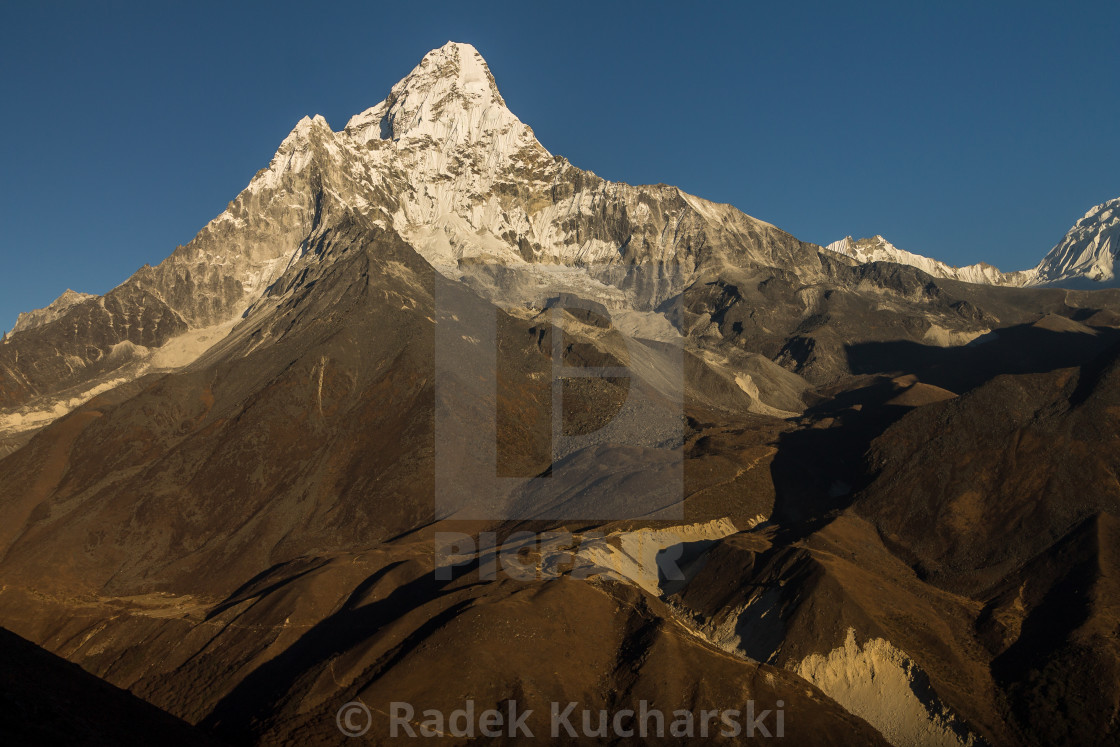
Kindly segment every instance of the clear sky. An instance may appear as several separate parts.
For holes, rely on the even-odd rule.
[[[320,113],[338,130],[351,115],[378,102],[429,50],[451,40],[473,43],[486,58],[511,109],[534,129],[545,147],[607,178],[635,183],[663,182],[739,208],[814,243],[879,233],[904,248],[958,264],[984,260],[1008,270],[1032,266],[1088,208],[1120,194],[1120,3],[957,2],[953,3],[670,3],[374,3],[60,3],[0,3],[0,328],[10,328],[18,311],[45,305],[67,288],[103,294],[145,263],[157,263],[219,213],[267,161],[302,115]]]

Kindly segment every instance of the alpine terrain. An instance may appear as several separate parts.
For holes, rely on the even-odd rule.
[[[990,265],[983,263],[962,267],[954,267],[943,262],[897,248],[881,236],[856,240],[850,236],[827,245],[826,249],[852,258],[862,263],[882,261],[899,263],[917,267],[935,277],[992,285],[1031,286],[1044,285],[1054,287],[1092,289],[1114,287],[1120,284],[1115,267],[1120,247],[1120,197],[1096,206],[1089,210],[1045,256],[1036,267],[1023,271],[1003,272]]]
[[[160,734],[172,743],[297,744],[388,743],[412,731],[467,742],[466,722],[489,741],[621,742],[757,741],[780,735],[796,745],[1036,745],[1117,743],[1120,731],[1120,290],[1113,289],[1119,201],[1095,207],[1034,270],[1006,275],[982,264],[958,269],[896,249],[880,237],[816,247],[749,215],[666,186],[612,183],[549,152],[507,106],[485,61],[471,45],[450,42],[430,53],[378,103],[338,127],[318,116],[301,119],[249,185],[187,244],[100,297],[68,292],[45,309],[25,314],[0,346],[0,627],[12,679],[48,671],[44,694],[4,693],[0,723],[27,744],[58,739],[24,704],[57,713],[75,698],[106,705],[70,715],[108,744]],[[522,731],[443,717],[466,707],[512,720],[528,711]]]

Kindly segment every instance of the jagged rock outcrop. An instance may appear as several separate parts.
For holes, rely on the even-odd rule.
[[[94,296],[90,294],[81,293],[68,289],[47,307],[19,314],[16,323],[11,332],[12,334],[44,325],[54,321],[60,317],[71,307]]]

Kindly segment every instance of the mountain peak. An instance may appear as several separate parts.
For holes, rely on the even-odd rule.
[[[1089,287],[1100,287],[1099,282],[1114,286],[1119,283],[1120,264],[1120,198],[1115,198],[1095,206],[1076,222],[1059,243],[1043,259],[1036,270],[1042,283],[1061,283],[1094,281]]]
[[[24,331],[47,324],[61,317],[73,306],[95,296],[88,294],[76,292],[69,288],[46,307],[19,314],[15,325],[11,331],[14,333]]]
[[[429,139],[444,145],[471,143],[484,139],[487,134],[509,134],[516,129],[528,129],[509,111],[486,62],[471,44],[450,42],[427,53],[416,67],[392,88],[388,97],[381,103],[352,118],[346,127],[347,131],[364,139],[375,138],[405,143]]]
[[[449,78],[464,93],[479,101],[489,102],[493,101],[505,106],[493,76],[488,65],[477,49],[470,44],[450,41],[426,54],[412,74],[404,80],[408,81],[420,72],[417,79],[426,80],[433,75],[438,78]]]
[[[1088,210],[1078,223],[1089,221],[1101,222],[1115,219],[1120,210],[1120,197],[1118,197],[1099,204]]]

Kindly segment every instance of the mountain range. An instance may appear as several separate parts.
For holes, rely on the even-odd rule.
[[[746,706],[783,710],[784,734],[797,744],[998,745],[1104,744],[1120,738],[1120,597],[1118,593],[1120,290],[1110,288],[1117,201],[1093,209],[1035,270],[1005,275],[984,265],[958,269],[896,249],[880,237],[819,247],[732,208],[665,186],[612,183],[549,152],[507,107],[489,67],[472,45],[450,42],[430,53],[378,103],[335,130],[321,117],[302,118],[250,184],[190,242],[101,297],[71,293],[21,320],[0,346],[0,623],[19,652],[31,643],[74,688],[100,677],[115,707],[144,713],[144,733],[163,717],[178,738],[241,744],[341,744],[340,708],[358,701],[369,710],[370,742],[388,742],[395,701],[448,712],[465,704],[533,709],[532,731],[547,735],[550,704],[574,702],[598,715],[650,704],[671,712]],[[471,539],[453,573],[441,573],[440,536]],[[473,489],[483,472],[494,495]]]
[[[1089,210],[1043,258],[1035,268],[1005,273],[986,263],[955,267],[934,259],[899,249],[881,236],[856,240],[850,236],[829,244],[825,248],[864,263],[881,261],[898,263],[916,267],[935,277],[948,278],[974,283],[1007,286],[1041,286],[1089,289],[1115,287],[1118,282],[1116,266],[1120,245],[1120,197],[1096,206]]]

